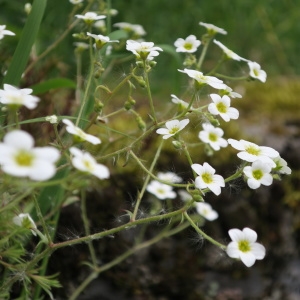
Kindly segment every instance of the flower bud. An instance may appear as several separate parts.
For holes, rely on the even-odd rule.
[[[183,146],[181,142],[177,141],[172,141],[172,143],[175,149],[180,150],[184,147]]]
[[[144,131],[146,130],[146,124],[140,116],[139,115],[136,119],[136,121],[138,125],[139,129],[140,129]]]
[[[104,105],[100,100],[96,99],[94,106],[94,110],[96,113],[100,113],[102,110],[104,106]]]

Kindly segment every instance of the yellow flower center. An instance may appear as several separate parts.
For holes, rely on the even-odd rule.
[[[15,160],[18,165],[24,167],[31,166],[33,162],[34,158],[34,157],[31,152],[26,151],[22,150],[18,152],[15,157]]]
[[[83,161],[85,168],[86,166],[87,170],[92,171],[94,170],[94,166],[93,165],[90,161],[86,160]]]
[[[175,126],[169,130],[170,135],[171,134],[175,134],[179,131],[179,127],[177,126]]]
[[[245,253],[250,251],[251,249],[250,244],[248,240],[240,240],[238,243],[238,247],[240,251]]]
[[[187,50],[191,50],[193,48],[193,44],[189,43],[185,43],[184,46],[185,49]]]
[[[254,170],[252,173],[253,177],[257,180],[260,180],[263,176],[263,172],[260,170]]]
[[[218,136],[217,135],[213,133],[209,133],[209,140],[213,142],[216,142],[218,140]]]
[[[259,155],[261,151],[260,149],[256,147],[251,145],[252,146],[249,146],[245,148],[246,152],[248,152],[250,154],[257,156]]]
[[[259,70],[257,69],[253,69],[253,72],[255,76],[259,76]]]
[[[222,113],[226,113],[227,111],[227,107],[224,103],[220,102],[216,105],[216,106],[219,112]]]
[[[207,184],[209,184],[213,182],[212,175],[209,173],[203,173],[202,176],[203,181]]]

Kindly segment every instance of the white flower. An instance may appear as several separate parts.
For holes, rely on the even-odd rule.
[[[27,107],[29,109],[34,109],[37,105],[37,103],[41,100],[37,97],[29,94],[33,93],[32,92],[32,89],[27,88],[23,89],[19,89],[13,86],[8,84],[4,84],[4,88],[2,91],[0,88],[0,103],[10,106],[19,108],[18,107],[23,105]]]
[[[228,144],[226,140],[222,137],[224,133],[224,132],[221,128],[217,128],[212,125],[209,123],[204,123],[202,126],[204,130],[200,131],[198,136],[201,141],[208,144],[216,151],[220,150],[221,147],[227,147]]]
[[[73,157],[72,158],[72,163],[75,168],[83,172],[89,173],[99,178],[100,179],[105,179],[109,178],[110,174],[109,169],[105,166],[101,164],[98,164],[96,160],[92,157],[90,153],[81,151],[78,148],[72,147],[69,149]]]
[[[241,60],[245,61],[245,59],[241,57],[229,49],[224,45],[220,42],[216,40],[212,41],[221,48],[228,59],[236,60],[237,61],[241,61]]]
[[[80,52],[82,52],[90,47],[89,46],[87,43],[81,42],[75,42],[74,45],[76,46],[76,50]]]
[[[246,176],[247,178],[247,182],[248,186],[252,189],[256,189],[260,187],[262,185],[268,186],[272,184],[273,180],[273,178],[271,174],[270,173],[272,169],[272,167],[267,163],[265,163],[259,160],[257,160],[252,163],[252,166],[248,166],[244,167],[243,172]]]
[[[172,199],[176,197],[176,193],[173,191],[172,187],[166,184],[161,183],[155,180],[154,180],[150,182],[147,187],[147,191],[151,193],[157,197],[157,198],[162,200],[167,199]]]
[[[258,63],[254,62],[248,61],[248,65],[250,69],[250,73],[249,74],[251,78],[257,79],[264,83],[265,82],[266,82],[267,75],[265,71],[261,69],[261,67]]]
[[[139,42],[132,40],[127,40],[126,44],[126,48],[127,50],[132,52],[138,59],[147,60],[152,60],[153,58],[154,57],[159,55],[159,52],[157,51],[163,51],[160,47],[154,46],[154,43],[152,42]]]
[[[5,29],[6,27],[6,25],[0,25],[0,40],[4,38],[4,35],[8,35],[13,36],[16,34],[11,31]]]
[[[95,145],[100,144],[101,142],[101,140],[99,138],[92,135],[86,133],[78,127],[74,125],[71,121],[67,119],[62,119],[63,123],[67,125],[66,130],[71,134],[77,137],[78,137],[80,142],[85,141],[87,141]]]
[[[242,98],[242,95],[238,93],[233,91],[232,88],[231,88],[228,86],[226,86],[226,89],[220,91],[222,95],[226,95],[232,98]]]
[[[238,141],[234,139],[228,139],[228,143],[234,148],[241,151],[237,155],[239,158],[245,161],[249,162],[253,162],[257,160],[261,160],[262,162],[270,164],[273,167],[277,166],[276,165],[273,160],[273,158],[275,158],[280,155],[277,151],[270,147],[263,146],[259,146],[251,142],[250,142],[243,140]]]
[[[200,85],[209,85],[217,89],[226,89],[227,85],[223,83],[223,81],[218,79],[218,78],[211,76],[204,76],[203,73],[195,70],[187,69],[186,68],[183,70],[177,70],[183,73],[185,73],[190,77],[197,81]]]
[[[73,5],[79,4],[83,2],[83,0],[69,0],[71,4],[75,4]]]
[[[182,178],[176,174],[172,172],[158,172],[157,177],[162,180],[170,183],[177,183],[182,182]]]
[[[31,3],[25,3],[24,8],[24,10],[27,14],[28,16],[30,14],[32,7]]]
[[[219,195],[221,192],[221,187],[225,187],[225,182],[223,177],[219,175],[215,175],[215,169],[205,162],[203,166],[199,164],[192,164],[192,169],[200,176],[197,176],[195,180],[195,184],[196,188],[201,189],[199,190],[207,188],[211,190],[215,195]]]
[[[256,260],[262,260],[265,256],[266,251],[264,246],[256,242],[257,238],[257,233],[253,230],[249,228],[244,228],[242,231],[238,229],[229,229],[229,235],[233,241],[228,244],[226,251],[229,257],[234,258],[241,259],[244,264],[248,267],[250,267],[254,264]]]
[[[106,28],[106,22],[103,20],[100,20],[96,21],[93,25],[94,27],[100,30],[102,30]]]
[[[290,175],[292,171],[287,165],[287,163],[284,159],[279,156],[274,158],[273,159],[274,163],[275,161],[276,167],[275,166],[274,170],[281,174],[285,174]]]
[[[146,35],[146,33],[144,29],[141,25],[137,24],[132,24],[125,22],[118,22],[120,23],[115,23],[114,26],[129,32],[133,32],[136,36],[142,36]]]
[[[51,116],[44,117],[46,118],[44,119],[52,124],[57,124],[58,123],[58,119],[56,115],[53,115]]]
[[[218,218],[218,213],[214,210],[212,208],[210,204],[202,202],[196,202],[195,204],[197,212],[206,219],[210,221],[212,221]]]
[[[183,100],[179,99],[176,95],[172,94],[171,93],[172,101],[173,103],[178,105],[178,109],[181,110],[183,110],[187,108],[189,104]]]
[[[32,234],[36,236],[35,228],[36,230],[37,228],[37,227],[35,223],[31,217],[28,213],[22,213],[13,218],[13,223],[17,225],[18,226],[29,229],[31,230]]]
[[[102,15],[98,15],[94,12],[87,12],[83,15],[76,15],[74,16],[80,19],[83,19],[84,20],[86,24],[91,24],[98,20],[100,20],[106,18],[106,16]]]
[[[195,35],[190,35],[185,39],[179,38],[175,41],[174,45],[176,48],[176,52],[179,52],[192,53],[196,52],[201,43],[199,40],[197,40]]]
[[[179,190],[178,193],[182,201],[186,202],[191,200],[193,199],[191,194],[187,192],[188,191],[181,189],[183,190]]]
[[[225,122],[229,122],[231,118],[232,119],[238,119],[239,115],[239,111],[236,109],[232,107],[230,107],[230,103],[231,101],[229,97],[227,95],[221,96],[217,94],[210,94],[211,100],[212,98],[213,103],[209,104],[208,109],[209,112],[214,115],[220,115],[220,116]]]
[[[120,42],[117,40],[109,40],[111,39],[107,36],[91,34],[92,33],[87,32],[87,35],[95,39],[95,44],[97,49],[101,49],[105,44],[115,42]]]
[[[208,34],[213,36],[218,33],[226,35],[228,33],[225,30],[216,26],[215,25],[202,22],[200,22],[199,25],[203,26],[207,29],[208,33]]]
[[[172,136],[173,136],[186,127],[186,126],[189,122],[189,119],[185,119],[180,121],[179,120],[175,120],[167,121],[165,125],[167,127],[165,128],[160,128],[156,130],[156,133],[159,134],[163,135],[163,139],[167,139]]]
[[[20,130],[15,130],[8,133],[4,136],[3,143],[0,143],[0,164],[3,171],[8,174],[18,177],[28,177],[33,180],[38,181],[42,181],[50,179],[56,173],[56,169],[54,163],[59,159],[60,155],[59,151],[53,147],[39,147],[33,148],[34,144],[34,140],[31,135],[24,131]]]

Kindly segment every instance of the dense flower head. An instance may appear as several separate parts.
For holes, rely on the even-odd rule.
[[[37,227],[35,223],[31,217],[28,213],[22,213],[13,218],[13,223],[17,225],[18,226],[31,230],[32,234],[36,236],[35,228],[36,230],[37,228]]]
[[[165,125],[166,125],[166,128],[160,128],[156,130],[156,133],[159,134],[163,135],[163,139],[167,139],[172,136],[173,136],[186,127],[186,126],[189,122],[189,119],[185,119],[180,121],[179,120],[175,120],[167,121]]]
[[[216,151],[220,150],[221,147],[227,147],[228,144],[226,140],[222,137],[224,133],[224,131],[220,128],[215,127],[209,123],[204,123],[203,125],[202,123],[203,130],[199,132],[198,136],[201,141],[210,145],[212,149]]]
[[[192,53],[196,52],[201,43],[201,41],[197,40],[196,36],[194,35],[189,35],[186,39],[180,38],[179,38],[175,41],[174,45],[176,48],[176,52],[179,52]]]
[[[214,210],[213,209],[211,205],[207,203],[203,202],[196,202],[195,205],[196,209],[198,213],[199,214],[206,219],[210,221],[212,221],[218,218],[218,213]]]
[[[200,175],[195,178],[195,187],[201,190],[207,188],[211,190],[215,195],[219,195],[221,192],[221,187],[225,187],[225,182],[223,177],[215,174],[215,169],[205,162],[203,165],[197,164],[192,164],[192,168],[198,175]]]
[[[88,32],[87,31],[87,35],[93,38],[94,40],[95,38],[95,44],[97,49],[101,49],[102,47],[108,43],[116,42],[120,42],[117,40],[109,40],[111,39],[107,36],[92,34]]]
[[[213,36],[217,34],[217,33],[225,35],[228,33],[223,29],[212,24],[201,22],[198,24],[206,28],[209,35]]]
[[[138,36],[142,36],[146,35],[146,32],[142,26],[138,24],[133,24],[125,22],[118,22],[120,23],[115,23],[113,26],[117,27],[126,31],[131,32],[135,35]]]
[[[105,166],[101,164],[97,163],[97,161],[93,158],[91,154],[87,152],[84,152],[74,147],[70,147],[70,151],[72,155],[72,164],[74,167],[82,172],[91,174],[99,178],[100,179],[105,179],[109,178],[110,174],[109,169]]]
[[[6,25],[0,25],[0,40],[4,38],[4,35],[8,35],[13,36],[16,34],[11,31],[5,29],[6,27]]]
[[[140,42],[132,40],[127,40],[126,44],[126,48],[127,50],[132,52],[138,59],[145,60],[153,60],[154,57],[159,55],[159,52],[157,51],[163,51],[160,47],[154,46],[154,43],[152,42]]]
[[[31,94],[33,90],[28,88],[20,89],[8,84],[4,84],[4,88],[2,91],[0,88],[0,103],[13,107],[18,108],[23,105],[29,109],[33,109],[36,108],[37,104],[40,100],[38,97],[31,95]]]
[[[287,165],[287,163],[284,159],[279,156],[278,156],[274,158],[273,157],[273,162],[274,161],[276,165],[273,169],[275,171],[281,174],[285,174],[290,175],[292,171]]]
[[[101,141],[99,138],[92,135],[86,133],[81,129],[73,124],[73,122],[67,119],[62,119],[63,123],[67,125],[66,130],[71,134],[75,136],[75,140],[78,142],[81,142],[86,141],[96,145],[101,143]]]
[[[257,238],[257,233],[253,230],[249,228],[244,228],[242,231],[238,229],[229,229],[229,235],[233,241],[227,245],[226,251],[229,257],[234,258],[241,259],[244,264],[248,267],[253,266],[256,260],[262,260],[265,256],[266,251],[264,246],[256,242]]]
[[[258,63],[250,61],[248,61],[248,65],[250,70],[249,76],[253,78],[258,80],[264,83],[265,81],[266,83],[267,75],[265,71],[261,69],[261,67]]]
[[[217,94],[210,94],[211,100],[212,98],[213,103],[209,104],[208,109],[209,112],[214,115],[220,115],[220,116],[225,122],[229,122],[231,118],[232,119],[238,119],[239,115],[239,111],[236,109],[232,107],[230,107],[230,103],[231,101],[229,97],[227,95],[221,96]]]
[[[54,176],[56,172],[56,168],[54,164],[60,157],[60,153],[56,148],[48,146],[46,147],[38,147],[34,148],[34,138],[28,133],[21,130],[15,130],[8,133],[4,136],[3,143],[0,143],[0,163],[2,171],[13,176],[20,177],[28,177],[33,180],[38,181],[42,181],[47,180]]]
[[[194,79],[200,86],[203,85],[209,85],[214,88],[217,89],[226,89],[227,85],[223,83],[223,81],[215,77],[211,76],[204,76],[202,72],[185,68],[184,70],[177,70],[183,73],[185,73],[190,77]]]
[[[220,42],[216,40],[212,41],[221,48],[226,56],[227,59],[233,59],[231,60],[241,61],[241,60],[245,61],[245,59],[241,57],[237,54],[232,51]]]
[[[176,193],[173,191],[172,187],[166,184],[161,183],[155,180],[153,180],[148,184],[147,189],[147,191],[152,194],[156,196],[158,199],[163,200],[168,199],[172,199],[176,197]]]
[[[182,182],[182,178],[175,173],[171,172],[158,172],[157,177],[161,180],[171,183],[178,183]]]
[[[257,160],[253,162],[251,166],[248,166],[244,167],[243,172],[246,176],[247,178],[247,182],[248,186],[252,189],[256,189],[260,187],[262,185],[268,186],[272,184],[273,180],[273,178],[271,174],[272,168],[270,164],[262,162],[263,161]]]
[[[106,18],[106,16],[102,15],[98,15],[94,12],[87,12],[83,15],[76,15],[74,16],[85,21],[85,23],[89,25],[93,23],[98,20],[100,20]]]
[[[245,161],[249,162],[253,162],[257,160],[261,160],[262,162],[270,164],[271,167],[275,167],[276,165],[273,159],[279,156],[279,154],[277,151],[270,147],[263,146],[259,146],[254,143],[248,141],[242,140],[238,141],[234,139],[228,139],[228,143],[234,148],[240,151],[237,155],[239,158]]]

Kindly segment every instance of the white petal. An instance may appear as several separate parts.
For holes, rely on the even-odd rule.
[[[228,231],[230,238],[231,236],[232,241],[236,242],[240,242],[239,241],[244,239],[245,238],[244,234],[241,230],[237,229],[231,229]]]
[[[7,144],[15,148],[30,150],[34,145],[34,140],[32,136],[28,133],[24,131],[20,130],[15,130],[6,134],[3,140],[5,144]]]
[[[49,162],[54,163],[59,159],[60,155],[60,154],[59,150],[53,147],[47,146],[45,147],[38,147],[34,148],[32,152],[36,155],[37,158],[45,160]]]
[[[248,267],[250,267],[254,265],[256,259],[253,253],[252,252],[248,252],[244,253],[245,252],[240,252],[240,257],[243,263]]]
[[[105,179],[109,178],[110,174],[109,169],[105,166],[101,164],[97,164],[95,167],[95,170],[91,173],[100,179]]]
[[[245,237],[248,241],[249,239],[249,242],[254,242],[252,243],[256,242],[257,238],[257,233],[253,230],[247,227],[246,226],[243,230],[244,235],[245,233]]]
[[[251,246],[251,251],[257,260],[260,260],[264,258],[266,253],[266,250],[264,246],[258,243],[253,243]]]
[[[203,169],[202,165],[198,164],[192,164],[191,166],[194,171],[199,175],[201,175],[203,171]]]
[[[47,180],[54,176],[56,172],[56,169],[54,165],[44,160],[36,160],[35,164],[32,167],[29,174],[28,175],[30,179],[37,181],[42,181]]]
[[[240,252],[238,248],[238,244],[235,242],[230,242],[227,247],[226,250],[228,256],[232,258],[240,258]]]

